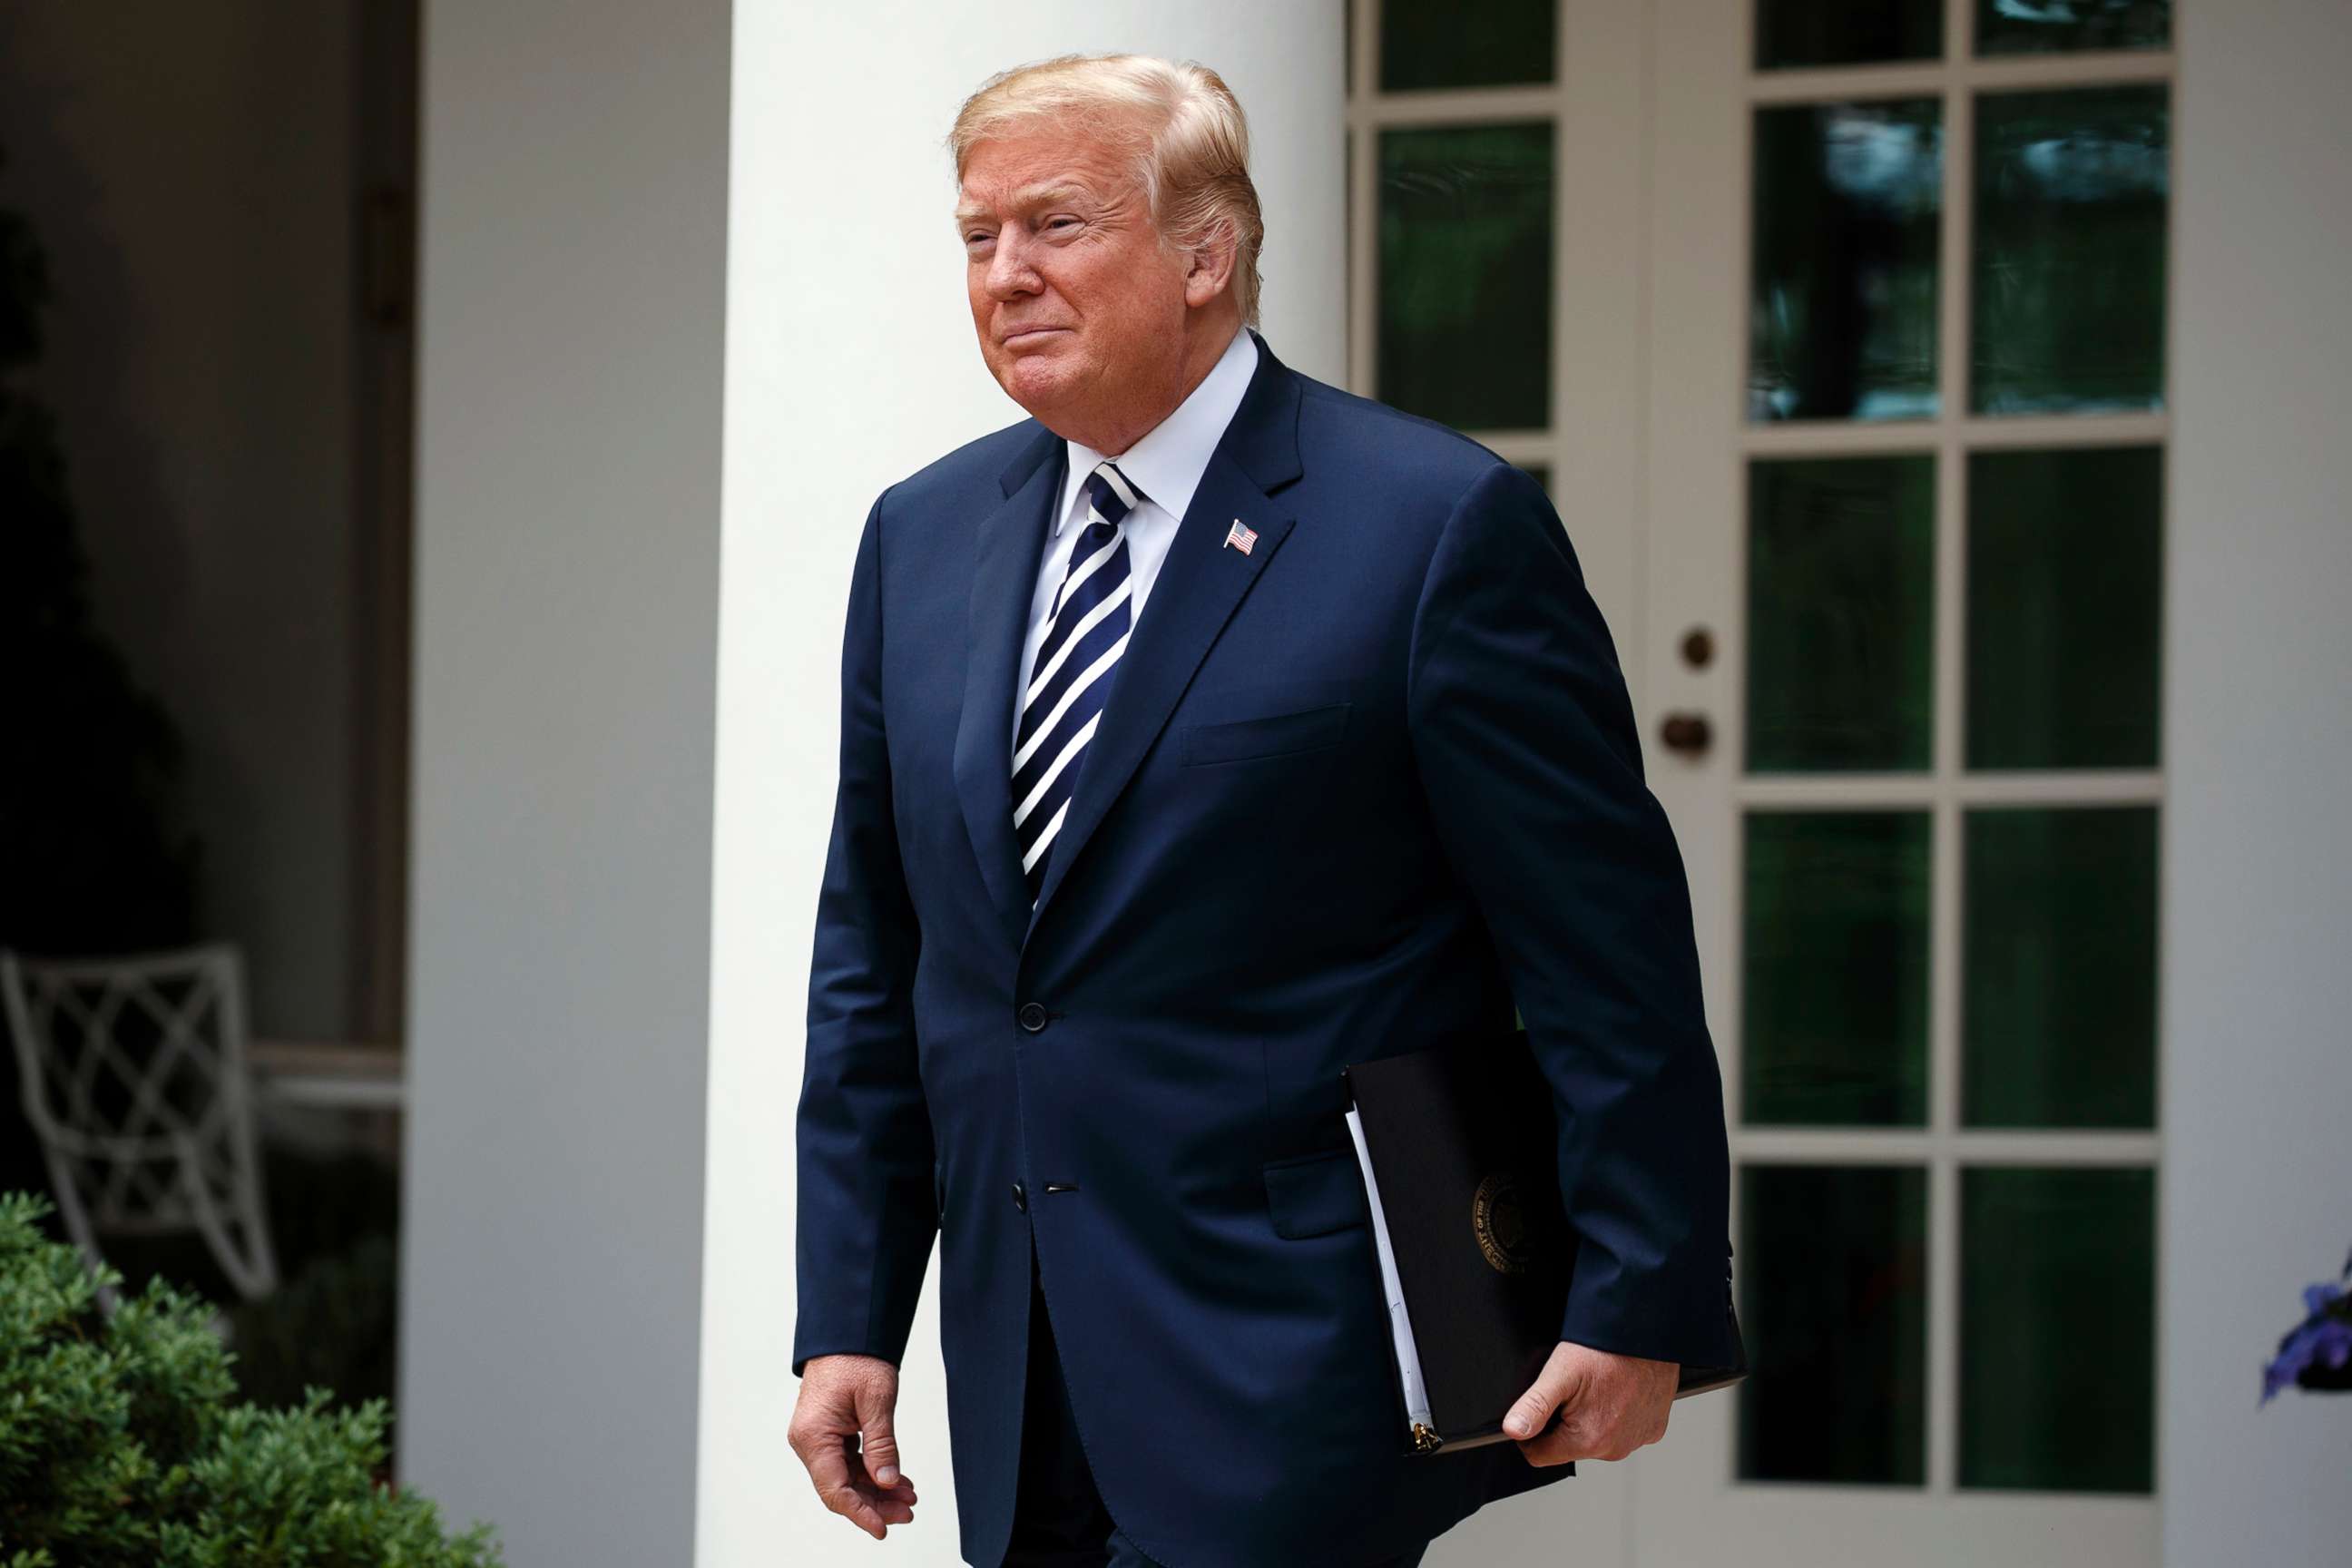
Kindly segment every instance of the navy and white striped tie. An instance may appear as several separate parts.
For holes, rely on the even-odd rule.
[[[1061,829],[1083,759],[1105,705],[1115,665],[1129,640],[1131,584],[1124,519],[1141,497],[1123,473],[1106,458],[1083,481],[1089,520],[1074,546],[1024,696],[1013,756],[1013,821],[1026,883],[1034,905],[1042,889],[1054,841]]]

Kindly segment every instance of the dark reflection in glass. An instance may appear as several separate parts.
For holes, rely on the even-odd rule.
[[[1941,196],[1941,104],[1922,100],[1763,108],[1756,110],[1749,418],[1918,418],[1937,413],[1937,240]]]
[[[1559,0],[1382,0],[1381,6],[1381,88],[1386,91],[1551,82],[1555,78],[1556,32]]]
[[[2147,1168],[1984,1168],[1962,1170],[1958,1482],[1963,1487],[2148,1494],[2153,1483],[2155,1171]]]
[[[1759,69],[1934,59],[1942,55],[1943,0],[1758,0],[1756,64]]]
[[[2161,47],[2169,42],[2172,7],[2168,0],[1976,0],[1977,49],[1980,55]]]
[[[1927,1117],[1930,819],[1925,812],[1752,812],[1746,816],[1743,923],[1742,1116],[1751,1125],[1923,1125]]]
[[[1740,1324],[1752,1373],[1738,1388],[1738,1474],[1740,1479],[1923,1485],[1926,1439],[1927,1174],[1919,1167],[1747,1165],[1741,1168],[1738,1265]]]
[[[2149,1128],[2155,1125],[2158,837],[2156,808],[2132,807],[1979,809],[1965,814],[1962,1121],[1974,1127]]]
[[[1466,128],[1388,130],[1381,134],[1378,397],[1393,405],[1465,429],[1539,428],[1549,424],[1552,254],[1553,128],[1549,121]]]
[[[1976,452],[1969,464],[1967,760],[1972,769],[2153,767],[2158,763],[2162,574],[2161,447]]]
[[[1549,493],[1550,483],[1550,472],[1549,465],[1535,463],[1524,463],[1517,466],[1536,479]]]
[[[2168,89],[2160,84],[2061,91],[1985,94],[1976,104],[1976,209],[1972,279],[1973,406],[1989,413],[2146,409],[2162,405],[2169,121]]]
[[[1753,461],[1749,470],[1747,759],[1751,773],[1924,770],[1930,764],[1934,610],[1933,458],[1926,456]]]

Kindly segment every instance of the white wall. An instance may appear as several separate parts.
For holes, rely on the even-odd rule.
[[[399,1442],[404,1472],[457,1518],[496,1521],[516,1568],[677,1565],[692,1551],[699,1295],[727,187],[728,1],[460,0],[428,6],[425,29],[408,1131]]]
[[[184,805],[204,849],[198,915],[203,935],[236,941],[247,953],[253,1026],[260,1035],[344,1038],[364,1031],[355,840],[364,656],[353,495],[360,333],[356,286],[352,4],[124,3],[0,6],[0,204],[26,215],[47,253],[53,284],[43,356],[28,385],[57,414],[99,626],[182,731]]]
[[[2352,447],[2343,437],[2352,397],[2352,310],[2342,284],[2352,236],[2343,96],[2352,79],[2352,16],[2331,0],[2239,0],[2181,6],[2178,100],[2167,660],[2162,1258],[2160,1478],[2168,1563],[2340,1563],[2352,1550],[2351,1397],[2288,1394],[2258,1410],[2259,1366],[2300,1312],[2301,1287],[2336,1275],[2352,1241],[2352,827],[2345,800],[2352,754]]]
[[[847,7],[737,0],[729,310],[728,410],[712,990],[698,1562],[719,1565],[866,1562],[877,1543],[817,1503],[782,1436],[799,1387],[789,1369],[794,1284],[792,1118],[800,1085],[808,961],[835,774],[841,632],[851,560],[864,514],[879,489],[959,444],[1023,416],[988,377],[972,335],[951,224],[952,176],[941,142],[961,98],[995,69],[1063,50],[1134,49],[1198,58],[1225,75],[1251,120],[1256,179],[1267,216],[1263,331],[1285,362],[1333,382],[1344,379],[1341,15],[1337,4],[1051,0],[1009,7],[890,0]],[[938,1338],[935,1266],[903,1369],[899,1435],[921,1498],[914,1528],[890,1531],[890,1561],[912,1565],[959,1562]]]

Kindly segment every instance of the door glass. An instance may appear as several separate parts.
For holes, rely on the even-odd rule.
[[[1987,55],[2164,47],[2170,40],[2171,6],[2168,0],[1975,0],[1978,53]]]
[[[2147,409],[2163,404],[2165,274],[2169,135],[2168,89],[2160,83],[2055,91],[1988,93],[1976,100],[1973,264],[1973,406],[1980,412],[2001,413]]]
[[[1923,770],[1930,764],[1935,589],[1933,459],[1926,456],[1756,460],[1749,467],[1747,761],[1751,773]]]
[[[2153,1486],[2155,1172],[2149,1168],[1975,1167],[1961,1172],[1961,1226],[1958,1483],[1963,1487],[2148,1493]]]
[[[1970,455],[1968,470],[1967,754],[1971,769],[2146,768],[2158,761],[2162,531],[2160,446],[2114,448],[1982,451]]]
[[[2153,806],[1978,809],[1965,814],[1963,1039],[1963,1119],[1971,1126],[2152,1128],[2156,1122],[2157,923],[2158,813]]]
[[[1741,1479],[1921,1485],[1926,1474],[1927,1174],[1917,1166],[1748,1164],[1741,1170],[1739,1256],[1746,1259],[1738,1311],[1751,1373],[1739,1388],[1737,1468]]]
[[[1937,247],[1941,209],[1941,105],[1937,100],[1763,107],[1755,112],[1753,269],[1750,321],[1749,418],[1890,419],[1932,416],[1937,408]]]
[[[1916,1125],[1926,1121],[1928,997],[1929,818],[1924,812],[1758,811],[1746,816],[1741,1115],[1749,1124]]]
[[[1388,128],[1380,136],[1378,396],[1381,401],[1466,430],[1538,430],[1549,423],[1554,128],[1544,121],[1463,128]]]
[[[1759,0],[1756,14],[1756,65],[1759,69],[1932,59],[1941,55],[1943,30],[1942,0]]]
[[[1558,0],[1388,0],[1381,6],[1380,84],[1383,91],[1540,83],[1554,79]]]

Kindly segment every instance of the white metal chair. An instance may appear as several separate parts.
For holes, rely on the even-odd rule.
[[[99,1235],[199,1234],[235,1290],[253,1300],[277,1289],[278,1269],[267,1221],[246,1056],[247,1026],[241,960],[229,944],[209,944],[176,951],[99,958],[38,958],[0,951],[0,994],[18,1062],[24,1113],[40,1140],[58,1208],[69,1237],[94,1266],[101,1259]],[[111,1314],[118,1292],[102,1291],[100,1307]]]

